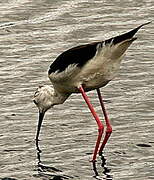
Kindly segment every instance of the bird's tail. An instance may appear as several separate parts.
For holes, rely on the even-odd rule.
[[[106,49],[110,48],[110,53],[106,53],[110,56],[111,59],[117,59],[121,57],[131,44],[133,41],[137,39],[137,37],[133,37],[137,32],[139,29],[145,25],[149,24],[151,22],[146,22],[148,23],[145,23],[130,31],[121,35],[111,38],[105,41],[105,45],[109,48]]]
[[[145,23],[130,31],[121,35],[111,38],[105,41],[105,44],[108,44],[112,42],[112,44],[114,44],[115,45],[124,41],[132,38],[137,32],[140,28],[152,22],[148,22],[146,23]]]

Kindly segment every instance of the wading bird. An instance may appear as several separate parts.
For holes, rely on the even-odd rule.
[[[96,158],[98,151],[101,156],[104,147],[108,140],[112,132],[112,127],[105,109],[102,97],[100,92],[100,88],[104,86],[109,82],[115,77],[120,66],[121,61],[127,48],[131,45],[133,41],[138,38],[134,37],[135,33],[143,26],[150,23],[150,22],[143,24],[132,30],[128,32],[123,34],[106,40],[78,46],[70,49],[66,51],[59,55],[56,59],[51,65],[49,69],[48,74],[50,80],[52,84],[52,87],[47,85],[43,86],[39,86],[34,95],[34,102],[39,110],[39,115],[38,126],[36,136],[36,141],[37,145],[42,122],[46,111],[55,105],[64,103],[67,98],[73,93],[81,93],[96,122],[98,126],[98,135],[95,147],[93,154],[92,162],[96,162]],[[106,130],[105,134],[104,139],[100,146],[101,139],[104,131],[104,126],[100,120],[91,103],[86,93],[87,92],[96,89],[100,103],[104,116],[106,124]]]

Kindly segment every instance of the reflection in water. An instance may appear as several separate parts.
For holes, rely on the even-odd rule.
[[[39,141],[36,141],[37,156],[38,162],[38,172],[40,176],[44,176],[46,177],[48,176],[49,178],[53,177],[53,179],[51,180],[58,180],[71,179],[69,178],[73,179],[73,177],[72,176],[62,175],[56,175],[54,174],[58,172],[60,172],[58,173],[62,172],[61,170],[54,167],[44,165],[41,160],[41,155],[42,151],[39,146]],[[106,164],[106,160],[103,154],[99,157],[101,157],[101,166],[103,169],[103,171],[102,172],[104,177],[103,178],[99,176],[99,174],[96,166],[96,162],[97,161],[93,162],[93,168],[94,174],[95,172],[94,178],[101,180],[105,179],[106,180],[112,180],[112,175],[110,174],[111,170],[111,169],[108,168]],[[48,174],[49,172],[52,173],[50,172],[55,173],[53,174]]]
[[[93,170],[95,174],[95,176],[94,176],[96,179],[103,180],[103,179],[108,180],[112,180],[112,175],[110,174],[111,170],[111,169],[108,168],[106,164],[106,160],[103,154],[101,156],[101,166],[103,169],[103,173],[104,177],[103,178],[99,176],[99,174],[96,166],[96,162],[97,161],[93,162]]]
[[[44,176],[46,177],[48,176],[49,178],[52,177],[54,178],[51,180],[61,180],[73,178],[72,176],[62,175],[55,175],[55,173],[60,172],[58,173],[62,172],[61,170],[54,167],[44,165],[43,163],[42,165],[41,156],[42,150],[40,149],[38,141],[36,141],[37,156],[38,162],[38,172],[40,176]],[[99,176],[99,174],[96,166],[96,162],[97,161],[93,162],[93,168],[94,174],[95,172],[94,178],[101,180],[105,179],[106,180],[112,180],[112,175],[110,174],[111,170],[111,169],[108,168],[106,164],[106,160],[103,154],[99,157],[101,157],[101,166],[103,169],[103,171],[102,172],[104,177],[103,178]],[[49,172],[52,173],[51,172],[53,173],[54,171],[54,174],[48,174]]]
[[[44,165],[41,160],[41,155],[42,151],[39,146],[38,140],[36,140],[37,157],[38,161],[38,166],[37,164],[38,168],[38,172],[39,176],[48,177],[49,177],[49,180],[52,176],[54,178],[51,180],[61,180],[73,178],[73,177],[65,175],[55,175],[56,172],[62,172],[61,170],[54,167]],[[55,174],[50,174],[53,173]]]

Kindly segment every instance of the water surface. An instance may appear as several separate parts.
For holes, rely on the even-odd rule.
[[[98,40],[103,40],[127,31],[154,18],[154,4],[152,0],[121,1],[117,0],[90,1],[84,0],[51,0],[44,0],[40,1],[28,0],[17,1],[13,0],[6,1],[2,0],[0,3],[0,47],[0,94],[1,98],[0,119],[1,126],[0,131],[0,179],[14,178],[16,180],[42,180],[57,179],[94,180],[94,173],[90,162],[97,134],[97,129],[96,124],[89,112],[80,94],[74,94],[62,105],[58,106],[46,113],[41,135],[40,147],[43,153],[37,154],[34,140],[38,114],[37,110],[32,101],[32,97],[37,85],[50,84],[47,75],[47,71],[49,66],[60,53],[67,49],[80,44],[87,43]],[[98,157],[97,168],[101,179],[128,180],[150,180],[154,179],[154,139],[154,109],[153,94],[154,90],[153,86],[154,82],[154,25],[151,23],[141,29],[138,33],[138,39],[130,47],[123,61],[119,74],[115,80],[111,82],[105,87],[101,89],[103,95],[106,101],[106,105],[113,127],[113,133],[104,153],[107,168],[109,169],[109,173],[105,174],[104,170],[101,166],[101,161]],[[87,93],[91,100],[102,120],[103,116],[96,95],[96,91]],[[41,166],[37,166],[39,161]]]

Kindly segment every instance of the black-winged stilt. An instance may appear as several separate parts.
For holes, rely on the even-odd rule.
[[[143,26],[150,23],[150,22],[143,24],[132,30],[128,32],[118,36],[109,39],[104,41],[94,42],[90,44],[82,45],[72,48],[64,52],[58,56],[56,60],[52,63],[48,72],[49,79],[51,80],[53,87],[49,86],[40,86],[37,90],[34,95],[34,102],[37,106],[39,110],[39,118],[37,131],[36,138],[36,142],[38,143],[39,134],[44,116],[45,112],[52,107],[56,105],[64,103],[67,98],[73,93],[81,93],[91,112],[98,126],[98,135],[93,155],[92,161],[95,162],[98,151],[100,155],[112,132],[112,128],[104,106],[103,100],[100,92],[100,88],[104,86],[115,77],[118,70],[119,70],[120,64],[125,52],[132,42],[138,38],[133,37],[138,30]],[[98,96],[101,105],[105,120],[106,124],[106,130],[104,139],[100,147],[100,142],[104,131],[104,127],[93,107],[86,93],[88,91],[95,90],[96,88]]]

